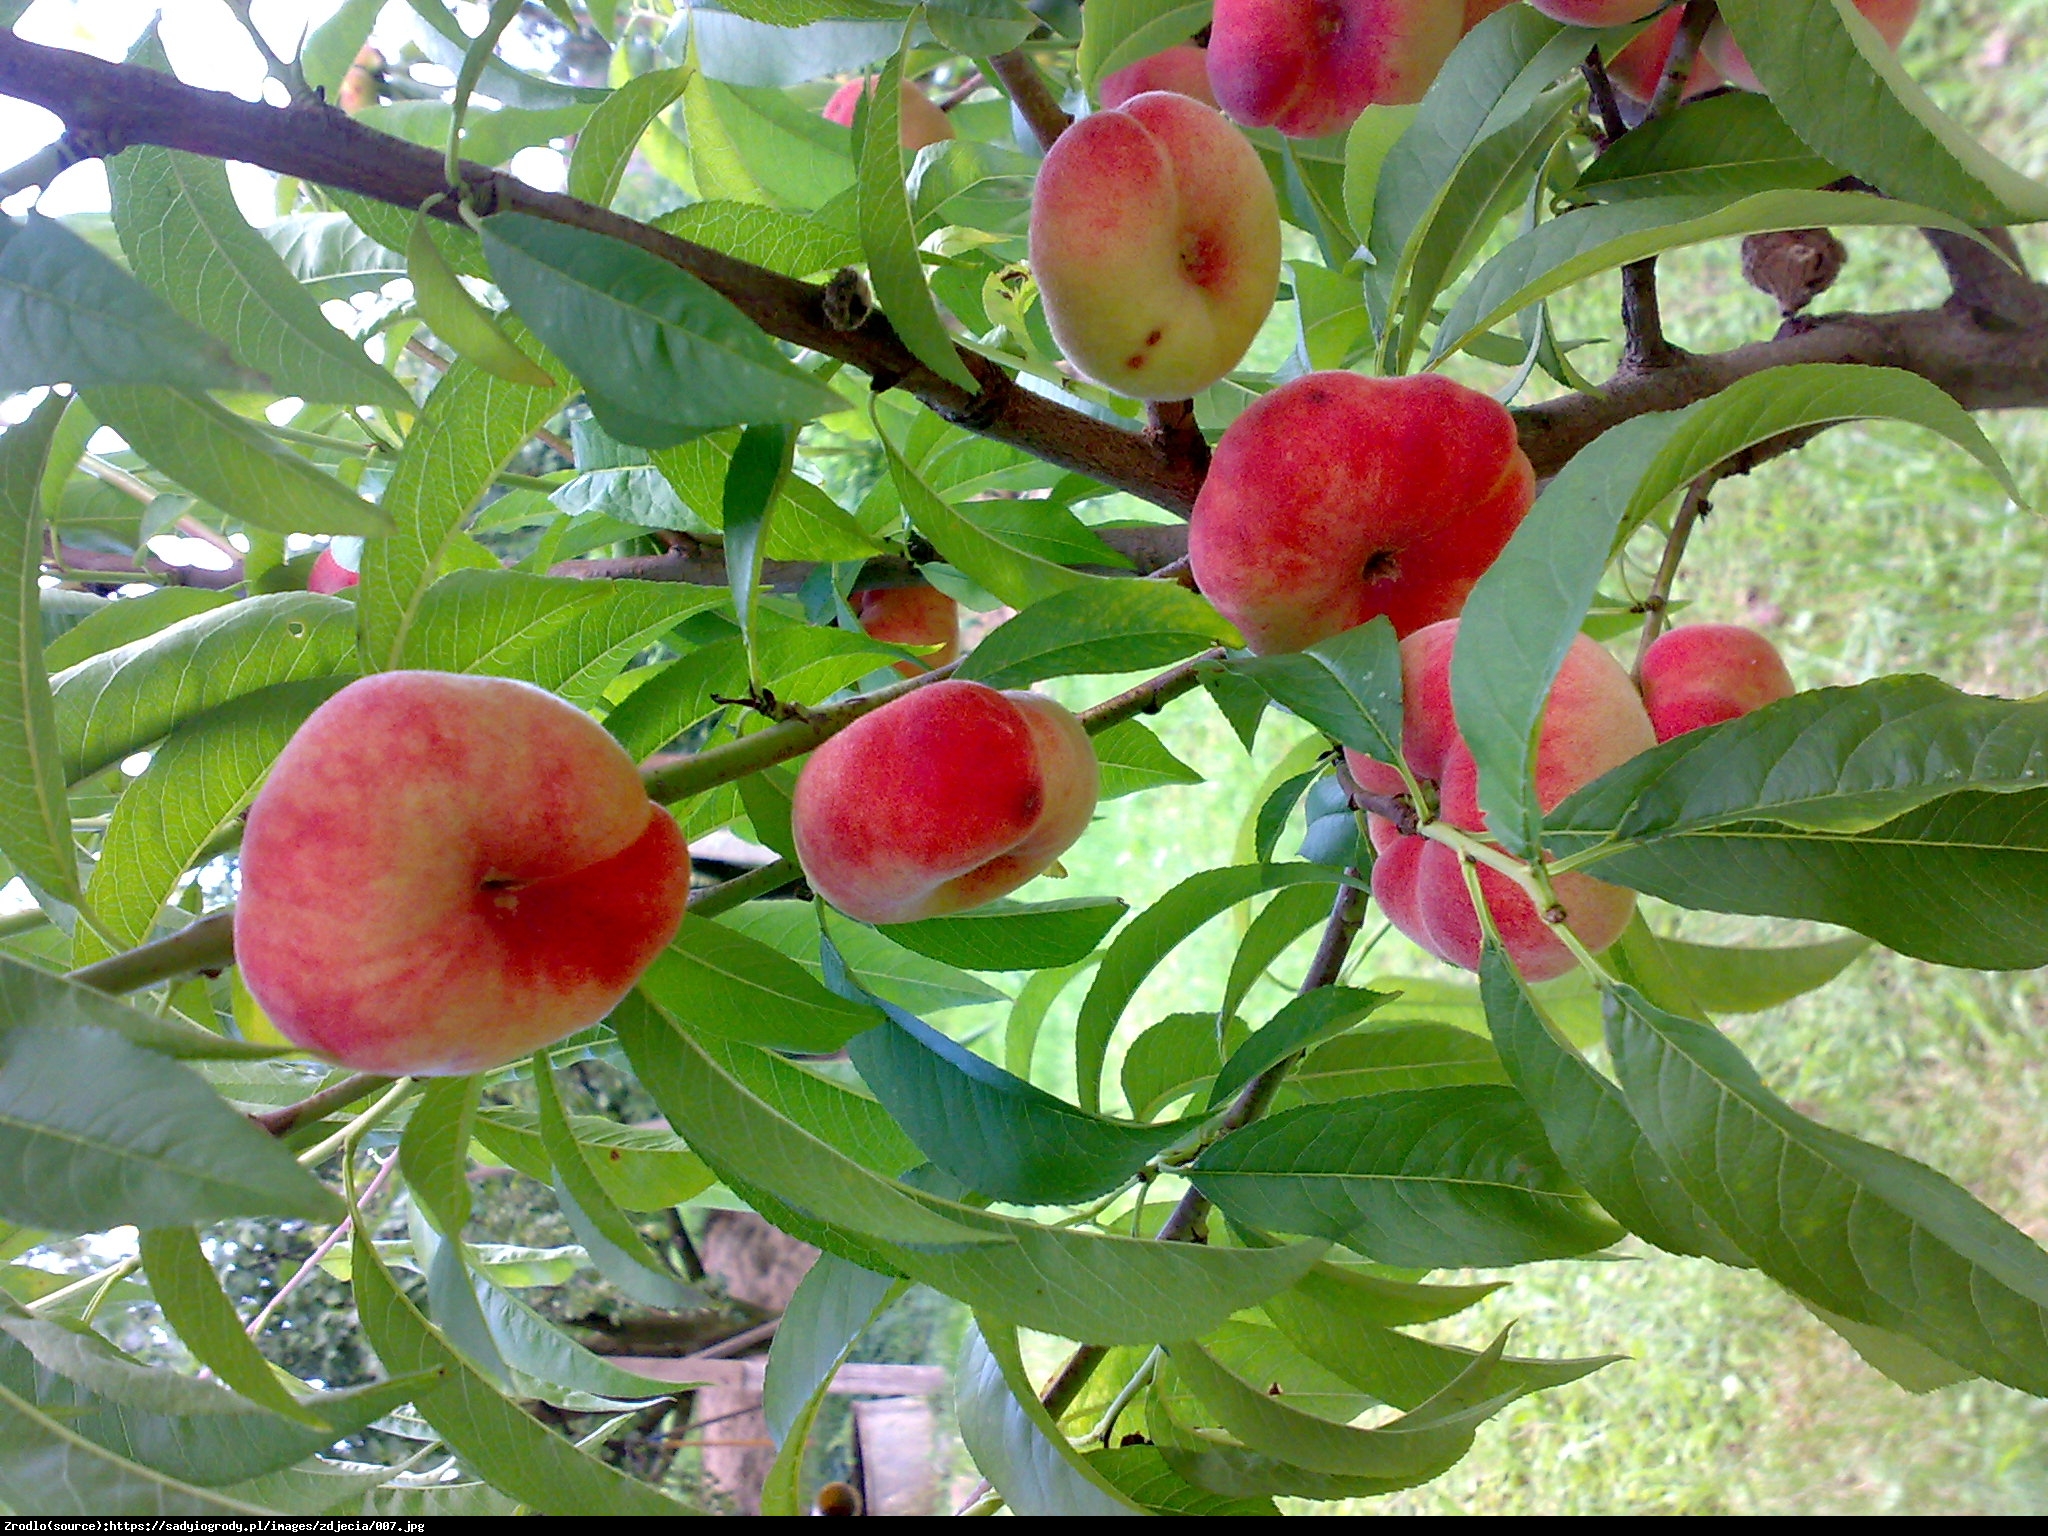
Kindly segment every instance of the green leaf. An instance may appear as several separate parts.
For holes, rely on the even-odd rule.
[[[140,143],[107,161],[113,220],[133,272],[199,328],[226,341],[238,362],[262,375],[277,394],[342,405],[371,404],[408,413],[414,405],[404,388],[322,315],[318,300],[301,286],[275,249],[242,218],[223,161]],[[130,60],[168,70],[152,29]]]
[[[1259,864],[1207,870],[1187,878],[1127,924],[1110,947],[1076,1020],[1075,1077],[1083,1107],[1091,1111],[1100,1109],[1102,1072],[1110,1038],[1121,1015],[1141,984],[1175,947],[1206,923],[1235,905],[1269,891],[1300,884],[1334,885],[1339,877],[1334,871],[1317,866]]]
[[[1293,942],[1312,927],[1327,920],[1334,906],[1330,890],[1319,884],[1305,884],[1281,889],[1247,926],[1233,958],[1217,1017],[1226,1020],[1234,1016],[1248,993]]]
[[[1894,196],[1932,204],[1974,225],[2022,223],[2048,218],[2048,189],[2000,162],[1943,113],[1906,72],[1874,29],[1841,0],[1731,0],[1722,14],[1758,78],[1793,128],[1816,152]]]
[[[1079,63],[1083,82],[1092,98],[1103,76],[1170,47],[1187,42],[1193,35],[1211,23],[1214,0],[1099,0],[1085,11]]]
[[[1016,1327],[978,1315],[966,1335],[955,1379],[956,1412],[961,1439],[974,1463],[1019,1516],[1117,1517],[1146,1513],[1073,1448],[1040,1402],[1022,1360]]]
[[[1542,1120],[1549,1143],[1566,1170],[1624,1227],[1669,1253],[1709,1256],[1742,1268],[1747,1262],[1685,1191],[1640,1129],[1620,1089],[1557,1037],[1504,955],[1490,943],[1482,958],[1481,989],[1493,1038],[1508,1075]]]
[[[301,455],[279,444],[251,422],[198,394],[158,386],[126,385],[91,388],[87,399],[93,414],[121,435],[160,472],[211,505],[253,527],[277,532],[376,536],[392,531],[388,515]]]
[[[789,1300],[770,1349],[763,1382],[763,1417],[779,1449],[762,1494],[763,1515],[800,1516],[806,1513],[801,1499],[803,1462],[811,1429],[830,1383],[868,1325],[904,1291],[907,1282],[873,1274],[827,1252],[808,1270]]]
[[[1147,1125],[1112,1120],[1076,1108],[994,1065],[899,1009],[884,1004],[886,1022],[850,1041],[847,1052],[869,1089],[932,1162],[984,1196],[1018,1205],[1077,1204],[1109,1191],[1137,1175],[1152,1158],[1190,1133],[1199,1118]]]
[[[291,215],[265,226],[259,232],[283,259],[292,276],[318,299],[348,298],[360,293],[380,289],[384,283],[406,276],[405,258],[364,234],[346,214],[338,212],[311,212]]]
[[[910,351],[937,375],[974,394],[981,389],[940,318],[924,276],[904,184],[899,128],[902,57],[900,51],[885,64],[878,85],[860,101],[855,134],[857,153],[858,225],[872,287],[884,315]],[[906,25],[905,47],[911,35]]]
[[[1709,1013],[1754,1013],[1774,1008],[1827,984],[1870,948],[1869,941],[1852,935],[1809,945],[1765,948],[1697,944],[1661,935],[1651,935],[1665,962],[1676,971],[1692,998]]]
[[[673,1385],[631,1372],[578,1344],[568,1334],[504,1289],[500,1283],[480,1275],[473,1283],[477,1305],[500,1358],[515,1374],[515,1381],[556,1388],[549,1401],[587,1396],[614,1402],[640,1400],[674,1391]]]
[[[684,69],[655,70],[628,80],[602,102],[577,135],[569,166],[568,195],[601,206],[610,206],[637,145],[650,124],[680,95],[691,73]]]
[[[0,806],[0,854],[22,875],[60,899],[75,905],[79,897],[78,854],[73,839],[53,706],[42,643],[39,576],[45,552],[44,525],[39,489],[51,441],[67,403],[51,394],[27,418],[0,437]]]
[[[438,1233],[457,1239],[469,1218],[472,1203],[468,1183],[468,1148],[475,1120],[481,1080],[473,1077],[430,1079],[420,1100],[413,1107],[399,1146],[400,1172],[416,1202],[425,1209]]]
[[[396,531],[365,546],[357,597],[365,668],[379,670],[397,666],[422,602],[463,522],[491,488],[498,473],[567,399],[568,388],[534,389],[500,379],[460,359],[425,401],[381,499]]]
[[[755,423],[798,423],[845,408],[840,397],[782,356],[774,343],[725,298],[692,275],[624,242],[521,214],[497,214],[484,221],[485,247],[493,276],[525,323],[581,379],[593,397],[593,411],[614,437],[646,447],[671,446],[703,431]]]
[[[1277,1516],[1280,1511],[1270,1497],[1229,1498],[1210,1493],[1186,1482],[1174,1471],[1156,1445],[1132,1445],[1114,1448],[1097,1448],[1083,1453],[1085,1462],[1124,1495],[1154,1514],[1205,1517],[1228,1517]]]
[[[1040,971],[1029,978],[1019,990],[1005,1022],[1004,1045],[1004,1064],[1014,1075],[1030,1078],[1038,1039],[1046,1014],[1071,981],[1091,968],[1099,959],[1099,953],[1069,966]]]
[[[1130,580],[1070,589],[1046,598],[994,629],[973,651],[958,675],[998,688],[1018,688],[1047,678],[1087,673],[1118,673],[1155,670],[1212,646],[1240,646],[1243,640],[1207,600],[1172,582]]]
[[[331,1222],[339,1212],[333,1196],[298,1165],[287,1151],[234,1110],[198,1075],[94,1023],[48,1024],[31,1015],[11,1017],[0,1039],[0,1217],[51,1231],[96,1231],[120,1224],[209,1223],[237,1216],[273,1215]]]
[[[1383,762],[1398,763],[1402,730],[1402,677],[1399,646],[1390,623],[1381,617],[1294,654],[1248,657],[1230,662],[1231,670],[1259,685],[1271,698],[1341,744]]]
[[[628,1210],[653,1211],[681,1205],[713,1182],[709,1172],[680,1139],[664,1130],[633,1127],[599,1117],[572,1114],[566,1117],[573,1137],[586,1148],[586,1157],[613,1202]],[[495,1108],[482,1110],[472,1128],[476,1141],[497,1159],[542,1183],[551,1181],[551,1166],[538,1129],[538,1116],[534,1112]]]
[[[819,209],[851,190],[855,176],[848,132],[777,89],[746,89],[709,79],[699,72],[685,84],[682,113],[689,145],[689,166],[701,195],[709,200],[781,205],[800,210]]]
[[[878,1022],[875,1011],[835,995],[798,964],[771,946],[717,921],[702,919],[684,924],[673,943],[642,976],[640,987],[655,1004],[701,1031],[743,1043],[808,1054],[832,1054]]]
[[[428,215],[416,214],[406,250],[406,265],[420,319],[457,355],[498,378],[535,389],[551,389],[556,381],[516,345],[491,312],[470,295],[430,235]]]
[[[1646,198],[1579,209],[1541,223],[1489,259],[1462,290],[1439,327],[1430,354],[1431,365],[1461,349],[1518,312],[1586,278],[1685,246],[1769,231],[1825,226],[1934,227],[1977,238],[1972,224],[1934,208],[1861,193],[1778,190],[1750,194],[1731,203],[1713,194]]]
[[[1234,1132],[1204,1151],[1191,1167],[1191,1179],[1236,1223],[1339,1240],[1380,1262],[1426,1268],[1493,1266],[1572,1256],[1605,1247],[1621,1235],[1565,1176],[1528,1104],[1509,1088],[1470,1086],[1392,1093],[1286,1110]]]
[[[868,535],[855,520],[816,485],[796,474],[783,477],[769,517],[765,556],[770,559],[855,560],[884,552],[884,546]],[[650,458],[685,507],[714,528],[722,527],[725,487],[741,431],[712,433],[676,447],[652,451]]]
[[[1135,719],[1123,720],[1092,737],[1100,778],[1099,798],[1104,801],[1163,787],[1204,782],[1199,772],[1173,755],[1151,730]]]
[[[65,670],[93,656],[149,636],[178,621],[234,602],[234,594],[182,586],[161,587],[139,596],[104,603],[44,647],[44,662],[51,673]]]
[[[747,426],[735,447],[724,482],[720,526],[724,531],[728,581],[741,632],[752,662],[756,656],[755,588],[759,580],[769,516],[778,501],[780,488],[790,474],[796,435],[777,425]]]
[[[2048,1385],[2048,1254],[1958,1186],[1920,1163],[1813,1123],[1773,1094],[1733,1044],[1711,1027],[1658,1010],[1629,989],[1615,989],[1610,1045],[1629,1108],[1678,1181],[1758,1268],[1799,1295],[1851,1320],[1898,1333],[1981,1375],[2039,1395]]]
[[[191,1227],[143,1226],[138,1238],[139,1250],[155,1298],[166,1322],[199,1361],[242,1396],[282,1416],[318,1430],[333,1429],[319,1415],[302,1405],[283,1385],[250,1338]]]
[[[771,946],[822,982],[824,975],[819,946],[821,918],[854,978],[865,991],[922,1015],[952,1007],[1004,1000],[1005,994],[975,976],[900,946],[877,930],[841,918],[829,911],[794,902],[753,903],[720,916],[719,922]]]
[[[1322,1102],[1388,1092],[1508,1081],[1497,1054],[1485,1039],[1448,1024],[1376,1024],[1373,1028],[1342,1035],[1311,1050],[1289,1075],[1284,1090]]]
[[[348,669],[352,660],[354,610],[346,600],[307,592],[255,596],[175,623],[142,640],[93,657],[51,678],[59,743],[67,782],[76,782],[161,739],[184,720],[274,684],[335,675]]]
[[[718,250],[791,277],[805,277],[857,263],[862,256],[857,236],[824,225],[797,214],[748,202],[711,200],[669,211],[652,221],[654,226],[691,242]]]
[[[1179,1013],[1169,1015],[1140,1034],[1126,1049],[1120,1071],[1120,1084],[1134,1117],[1146,1121],[1175,1100],[1214,1078],[1224,1059],[1222,1047],[1237,1048],[1249,1034],[1241,1020],[1231,1017],[1224,1027],[1220,1044],[1216,1018],[1206,1013]]]
[[[345,0],[333,14],[306,37],[297,60],[302,76],[308,88],[322,90],[330,101],[336,100],[342,82],[368,38],[385,0]]]
[[[1212,1111],[1224,1105],[1244,1085],[1278,1063],[1354,1026],[1391,998],[1389,994],[1333,985],[1321,987],[1293,999],[1232,1053],[1216,1077],[1207,1102]]]
[[[1001,900],[955,916],[890,925],[890,940],[937,960],[971,970],[1037,970],[1074,964],[1088,957],[1129,908],[1121,899],[1089,897],[1035,904]]]
[[[415,1406],[460,1458],[493,1486],[530,1505],[536,1512],[588,1518],[607,1515],[672,1516],[697,1513],[688,1505],[570,1446],[500,1393],[444,1341],[397,1288],[360,1225],[353,1238],[353,1283],[363,1330],[387,1369],[395,1371],[438,1370],[444,1374],[433,1388],[415,1395]]]
[[[58,1028],[86,1025],[121,1036],[133,1044],[173,1059],[229,1060],[270,1058],[283,1053],[281,1047],[228,1039],[169,1015],[159,1018],[145,1014],[105,994],[0,953],[0,1021],[31,1023]]]
[[[1643,197],[1709,194],[1732,200],[1752,193],[1775,189],[1815,189],[1840,178],[1840,170],[1814,154],[1789,126],[1768,97],[1738,90],[1685,104],[1668,116],[1644,124],[1623,136],[1591,163],[1570,190],[1574,201],[1610,202]]]
[[[22,220],[0,216],[0,333],[9,339],[0,356],[0,390],[13,392],[44,384],[69,383],[76,387],[107,385],[159,385],[198,389],[246,386],[254,381],[233,363],[223,345],[192,325],[147,288],[60,223],[30,211]]]
[[[0,1497],[10,1509],[33,1509],[44,1515],[74,1515],[102,1519],[116,1515],[155,1516],[268,1516],[269,1509],[167,1477],[119,1457],[88,1440],[57,1418],[43,1413],[5,1387],[0,1387]]]

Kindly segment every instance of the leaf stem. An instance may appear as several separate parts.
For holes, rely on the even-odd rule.
[[[1088,1432],[1086,1439],[1097,1441],[1105,1448],[1109,1447],[1116,1423],[1130,1404],[1151,1380],[1163,1355],[1162,1347],[1155,1345],[1110,1403],[1098,1424]]]
[[[106,1270],[82,1277],[28,1304],[28,1310],[38,1312],[53,1308],[63,1301],[82,1292],[99,1287],[105,1288],[131,1273],[141,1265],[139,1255],[126,1258]]]
[[[1678,572],[1695,526],[1711,509],[1709,494],[1719,477],[1714,471],[1695,479],[1689,488],[1673,521],[1660,563],[1649,592],[1641,602],[1645,619],[1631,673],[1632,680],[1640,692],[1642,686],[1644,661],[1649,650],[1666,627],[1669,602]]]
[[[66,973],[68,979],[111,994],[129,993],[164,980],[194,972],[221,968],[233,962],[233,913],[231,907],[201,917],[176,933]]]
[[[252,1123],[273,1136],[281,1138],[338,1110],[347,1108],[388,1086],[393,1079],[363,1072],[343,1079],[301,1101],[270,1112],[251,1116]]]
[[[246,1332],[251,1339],[258,1336],[285,1301],[310,1275],[327,1255],[351,1232],[358,1207],[352,1206],[349,1213],[314,1249],[301,1265],[269,1299],[247,1327]],[[395,1151],[381,1167],[369,1186],[361,1193],[360,1204],[366,1205],[375,1198],[397,1166],[398,1159]]]
[[[416,1086],[414,1078],[402,1077],[392,1082],[387,1092],[351,1122],[297,1156],[300,1165],[309,1169],[317,1166],[335,1151],[352,1145],[394,1109]]]
[[[988,68],[1030,127],[1042,150],[1048,151],[1074,120],[1059,104],[1036,66],[1027,55],[1017,50],[993,55],[988,62]]]

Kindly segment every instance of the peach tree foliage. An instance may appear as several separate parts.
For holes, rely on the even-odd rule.
[[[742,1202],[824,1251],[769,1355],[770,1511],[800,1513],[802,1450],[831,1366],[903,1283],[936,1287],[975,1315],[956,1381],[961,1437],[997,1496],[1021,1513],[1270,1513],[1273,1496],[1367,1497],[1441,1474],[1503,1406],[1606,1364],[1447,1347],[1413,1332],[1486,1294],[1427,1276],[1643,1245],[1745,1268],[1794,1293],[1907,1388],[1978,1376],[2048,1395],[2048,1254],[1937,1171],[1824,1126],[1779,1098],[1712,1021],[1822,985],[1869,942],[1948,966],[2014,970],[2048,963],[2048,704],[1972,697],[1923,675],[1810,692],[1649,750],[1544,810],[1533,757],[1544,697],[1580,630],[1633,649],[1711,484],[1846,422],[1890,417],[1945,436],[2019,496],[1972,410],[2048,403],[2048,299],[1983,232],[2048,218],[2048,191],[1994,160],[1927,102],[1845,0],[1720,0],[1719,16],[1769,93],[1706,96],[1627,127],[1588,51],[1628,43],[1508,4],[1466,35],[1419,106],[1374,108],[1329,139],[1250,135],[1289,226],[1293,353],[1147,411],[1064,372],[1023,255],[1041,149],[1101,77],[1197,33],[1212,7],[1187,0],[726,0],[720,9],[553,2],[516,24],[563,65],[538,74],[493,51],[520,7],[498,3],[479,42],[436,0],[412,0],[423,52],[459,73],[349,119],[328,106],[381,7],[350,0],[274,70],[296,105],[244,103],[179,86],[150,36],[121,67],[0,37],[0,91],[49,106],[71,130],[58,149],[7,174],[9,192],[107,152],[112,230],[31,215],[0,224],[0,388],[51,391],[0,442],[0,857],[39,905],[0,934],[0,1231],[9,1261],[50,1240],[137,1227],[140,1258],[60,1290],[31,1265],[0,1268],[0,1499],[19,1513],[687,1512],[678,1493],[625,1475],[527,1408],[602,1409],[641,1392],[518,1297],[535,1274],[463,1240],[474,1157],[550,1181],[589,1265],[625,1299],[658,1310],[701,1304],[641,1234],[645,1215],[703,1195]],[[779,860],[721,885],[611,1017],[523,1064],[471,1079],[370,1080],[326,1069],[277,1040],[239,985],[222,935],[241,814],[298,723],[350,678],[395,667],[495,673],[544,686],[603,722],[693,838],[730,827]],[[1533,857],[1688,908],[1834,923],[1849,936],[1805,949],[1703,948],[1635,924],[1571,977],[1533,990],[1492,946],[1470,991],[1485,1033],[1433,1023],[1390,982],[1338,985],[1371,858],[1334,748],[1387,762],[1401,734],[1400,663],[1384,623],[1261,658],[1176,573],[1210,440],[1254,400],[1311,368],[1405,375],[1453,361],[1508,402],[1544,490],[1465,610],[1452,681],[1496,863]],[[1205,688],[1248,746],[1285,711],[1320,737],[1244,816],[1253,862],[1185,871],[1156,904],[1043,899],[875,930],[786,893],[793,765],[864,711],[906,652],[860,631],[849,594],[922,581],[1008,617],[959,673],[1000,688],[1151,671],[1153,681],[1088,709],[1109,801],[1189,779],[1143,718]],[[1825,317],[1725,356],[1675,350],[1656,325],[1653,257],[1690,244],[1824,224],[1924,227],[1956,298],[1925,314]],[[319,1391],[268,1366],[206,1256],[210,1228],[255,1217],[332,1233],[356,1201],[372,1216],[341,1240],[374,1384]],[[1189,935],[1248,915],[1212,1015],[1149,1019],[1129,1005]],[[1588,279],[1619,287],[1629,327],[1621,372],[1593,388],[1549,327],[1548,300]],[[554,1075],[585,1058],[630,1072],[673,1133],[566,1114]],[[440,1443],[412,1470],[341,1464],[322,1452],[406,1405]],[[151,1299],[206,1379],[141,1364],[88,1325]],[[899,80],[963,87],[951,141],[898,150]],[[180,580],[143,546],[169,529],[238,545],[220,586]],[[280,174],[279,218],[252,228],[228,191],[226,157]],[[501,169],[521,147],[570,138],[566,195],[539,193]],[[1319,945],[1298,997],[1254,1006],[1252,980],[1304,935]],[[1660,585],[1630,589],[1616,552],[1642,529],[1670,532]],[[965,1047],[921,1016],[993,996],[1007,1021]],[[290,534],[322,536],[360,584],[316,592]],[[850,130],[819,115],[837,77],[881,74]],[[1077,1004],[1072,1058],[1049,1070],[1037,1034],[1062,996]],[[1026,1374],[1020,1328],[1073,1341],[1055,1380]]]

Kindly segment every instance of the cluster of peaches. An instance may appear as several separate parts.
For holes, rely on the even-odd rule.
[[[312,715],[279,758],[247,821],[235,942],[245,984],[286,1037],[348,1066],[387,1073],[469,1073],[514,1059],[601,1019],[675,935],[687,904],[690,855],[672,817],[648,799],[632,761],[588,715],[544,691],[509,680],[397,671],[351,683]],[[1371,103],[1418,100],[1463,32],[1513,0],[1217,0],[1209,48],[1177,47],[1104,79],[1101,108],[1063,134],[1045,157],[1034,198],[1029,251],[1051,330],[1078,373],[1135,399],[1176,400],[1208,388],[1239,362],[1274,304],[1281,222],[1258,154],[1225,116],[1303,137],[1340,131]],[[1386,380],[1325,371],[1274,388],[1223,432],[1190,522],[1190,563],[1197,586],[1260,654],[1299,651],[1384,614],[1402,639],[1405,762],[1446,826],[1483,835],[1476,768],[1452,713],[1450,671],[1460,610],[1532,505],[1535,481],[1509,412],[1492,398],[1436,375]],[[1098,763],[1081,721],[1042,695],[944,679],[902,694],[817,747],[793,792],[792,835],[810,888],[851,917],[881,924],[929,919],[988,903],[1047,870],[1087,827],[1098,797]],[[1535,785],[1544,809],[1658,742],[1788,697],[1793,682],[1769,641],[1738,626],[1694,625],[1663,634],[1644,656],[1639,683],[1584,635],[1565,658],[1542,724]],[[1450,964],[1477,969],[1482,928],[1455,848],[1372,814],[1373,898],[1402,933]],[[955,603],[927,586],[854,592],[853,612],[869,635],[919,652],[898,669],[914,677],[959,655]],[[1484,869],[1478,884],[1509,953],[1532,980],[1562,974],[1572,953],[1516,882]],[[1588,950],[1614,943],[1633,913],[1634,893],[1573,873],[1555,880],[1563,921]],[[1640,97],[1653,91],[1679,24],[1675,6],[1610,62],[1617,85]],[[1528,0],[1552,18],[1591,26],[1630,23],[1657,11],[1663,0]],[[906,84],[901,125],[909,148],[952,136],[945,114]],[[1732,38],[1710,35],[1704,81],[1754,84]],[[1368,796],[1400,796],[1405,782],[1391,767],[1349,753],[1349,773]],[[1856,0],[1894,43],[1918,0]],[[327,552],[309,584],[336,592],[357,578]],[[825,109],[850,123],[864,85],[852,82]]]

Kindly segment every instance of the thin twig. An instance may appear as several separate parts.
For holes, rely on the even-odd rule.
[[[319,1243],[301,1265],[271,1297],[247,1326],[246,1333],[251,1338],[257,1337],[286,1300],[305,1281],[321,1262],[352,1230],[354,1215],[353,1210]],[[397,1167],[398,1159],[394,1150],[359,1197],[359,1206],[366,1206],[376,1197]]]
[[[1661,118],[1677,107],[1690,82],[1704,37],[1718,16],[1718,0],[1690,0],[1667,57],[1663,73],[1648,105],[1645,121]]]
[[[995,54],[988,63],[1004,90],[1032,130],[1042,149],[1048,151],[1073,120],[1054,97],[1043,76],[1027,54],[1017,51]]]
[[[1218,668],[1226,654],[1220,647],[1199,654],[1155,677],[1080,713],[1082,722],[1091,735],[1098,735],[1115,725],[1138,716],[1158,713],[1167,703],[1191,691]]]
[[[69,972],[66,979],[112,994],[128,993],[176,976],[223,968],[233,962],[232,909],[224,909],[199,918],[176,933]]]
[[[249,1116],[252,1122],[274,1137],[285,1137],[305,1125],[316,1123],[332,1113],[350,1107],[373,1094],[384,1090],[394,1079],[376,1074],[358,1073],[346,1078],[302,1100],[275,1110]]]
[[[1631,676],[1639,691],[1642,685],[1644,660],[1649,650],[1666,626],[1669,603],[1679,569],[1695,526],[1711,509],[1709,493],[1720,477],[1716,471],[1697,478],[1688,489],[1676,514],[1650,589],[1640,605],[1645,616]]]
[[[45,188],[70,166],[93,156],[67,133],[12,168],[0,173],[0,201],[32,187]]]

